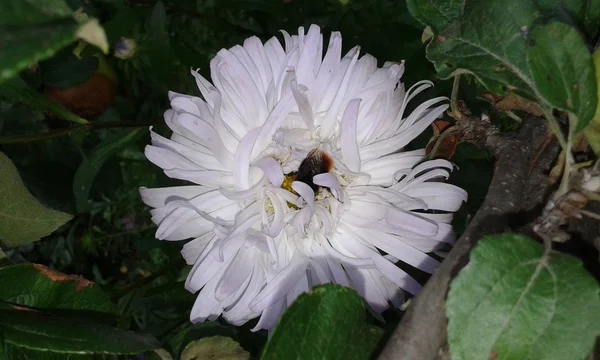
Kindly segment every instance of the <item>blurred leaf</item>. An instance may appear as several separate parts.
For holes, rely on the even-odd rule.
[[[5,267],[0,269],[0,282],[2,286],[0,290],[0,299],[10,303],[43,309],[62,309],[83,310],[114,314],[117,310],[106,294],[95,284],[80,276],[68,275],[52,270],[42,265],[34,264],[19,264]]]
[[[600,156],[600,91],[598,91],[597,96],[597,105],[594,117],[591,122],[585,130],[585,134],[588,141],[596,156]],[[600,49],[597,49],[593,55],[593,61],[595,69],[595,78],[597,89],[600,89]]]
[[[159,349],[149,353],[145,353],[143,359],[148,360],[173,360],[172,356],[167,350],[163,349]]]
[[[84,124],[88,121],[74,114],[61,105],[49,100],[38,92],[34,90],[19,77],[15,77],[0,84],[0,96],[3,96],[10,100],[23,103],[35,109],[51,112],[66,120],[75,123]]]
[[[73,191],[76,201],[76,207],[78,212],[85,212],[88,206],[88,196],[93,183],[96,176],[106,161],[128,144],[147,131],[145,128],[139,128],[132,130],[125,130],[117,132],[108,137],[95,147],[91,152],[82,162],[74,175],[73,184]]]
[[[229,337],[237,341],[237,334],[236,329],[232,326],[227,326],[214,322],[205,322],[203,323],[193,324],[175,335],[169,342],[169,344],[173,351],[174,356],[178,359],[180,358],[185,346],[194,340],[198,340],[210,337]]]
[[[10,265],[11,263],[8,257],[5,252],[1,249],[0,250],[0,268],[6,266]]]
[[[76,34],[77,38],[81,39],[92,45],[96,46],[98,48],[105,54],[107,54],[109,49],[109,45],[107,39],[107,37],[102,27],[99,23],[97,19],[91,19],[88,21],[79,28]]]
[[[22,70],[34,63],[49,57],[78,37],[83,39],[97,46],[106,51],[108,46],[104,32],[96,19],[89,19],[82,23],[78,23],[73,17],[73,13],[67,4],[62,0],[5,0],[0,5],[0,83],[15,76]]]
[[[261,359],[274,359],[297,358],[315,359],[319,358],[356,359],[365,359],[370,357],[382,335],[382,330],[377,327],[367,325],[366,321],[364,301],[353,290],[336,285],[326,285],[313,288],[309,293],[300,296],[281,317],[269,340],[266,345]]]
[[[62,0],[3,0],[0,4],[0,26],[5,26],[9,25],[16,26],[33,25],[66,18],[72,15],[72,9]]]
[[[600,0],[571,0],[567,1],[559,0],[537,0],[535,3],[543,14],[545,18],[557,18],[569,24],[576,24],[585,31],[590,39],[594,37],[597,31],[600,20]]]
[[[59,50],[72,42],[80,25],[76,23],[73,19],[68,18],[47,23],[24,27],[0,25],[0,83],[18,74],[18,72],[26,68],[30,65],[36,62],[44,59],[50,57]]]
[[[435,31],[439,31],[444,29],[452,23],[457,18],[461,15],[463,5],[464,1],[460,0],[406,0],[408,9],[413,16],[422,23],[431,27]]]
[[[539,96],[549,105],[555,108],[569,112],[577,117],[577,132],[581,131],[590,121],[594,115],[597,104],[597,88],[592,57],[583,39],[575,28],[560,22],[554,22],[546,25],[534,27],[530,35],[530,42],[527,52],[527,61],[532,74],[533,83]]]
[[[46,359],[46,355],[64,357],[81,354],[122,354],[135,355],[145,351],[159,349],[160,345],[154,338],[144,334],[137,333],[77,319],[58,317],[31,310],[0,310],[0,328],[2,332],[4,345],[11,345],[17,347],[31,355],[36,354],[35,358]]]
[[[20,177],[16,168],[8,157],[0,152],[0,239],[6,246],[15,247],[30,243],[48,235],[71,219],[71,215],[47,208],[38,202],[28,191]]]
[[[239,344],[229,337],[215,336],[191,342],[186,346],[181,355],[181,360],[198,360],[211,359],[234,360],[246,360],[250,358],[248,352],[244,351]]]
[[[151,69],[152,75],[156,76],[161,85],[168,85],[172,82],[174,71],[174,66],[177,60],[173,55],[169,42],[169,37],[167,33],[167,21],[165,7],[162,1],[158,1],[155,5],[146,26],[148,33],[148,37],[144,45],[146,47],[148,56],[151,64]]]
[[[95,73],[98,68],[99,62],[99,58],[90,56],[80,59],[70,52],[62,57],[55,57],[47,61],[40,64],[42,71],[42,76],[44,84],[55,88],[66,88],[83,83],[87,80]]]
[[[569,256],[552,251],[546,252],[540,245],[526,237],[518,235],[497,235],[484,238],[472,252],[469,264],[462,270],[452,283],[447,299],[448,335],[452,359],[542,359],[546,360],[583,359],[590,353],[594,345],[596,336],[600,333],[600,288],[596,280],[584,270],[581,262]]]

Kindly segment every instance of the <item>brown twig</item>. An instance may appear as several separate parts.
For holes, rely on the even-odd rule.
[[[515,136],[508,136],[488,131],[490,129],[473,129],[473,133],[487,136],[476,140],[493,154],[496,160],[496,169],[486,197],[481,207],[463,234],[437,271],[429,280],[421,292],[412,302],[407,312],[387,343],[378,359],[431,360],[447,357],[447,324],[445,302],[449,287],[452,280],[468,261],[470,252],[483,235],[505,232],[512,224],[515,214],[521,210],[525,190],[528,186],[529,173],[533,159],[545,138],[546,130],[546,122],[538,118],[531,118],[526,120],[519,134]],[[543,196],[540,192],[538,202],[543,202]],[[539,172],[541,164],[538,159],[537,167]]]

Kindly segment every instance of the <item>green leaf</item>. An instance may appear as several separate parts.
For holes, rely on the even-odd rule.
[[[6,246],[15,247],[27,244],[38,240],[43,237],[48,235],[71,219],[71,215],[47,208],[38,202],[28,191],[18,173],[16,168],[8,157],[0,152],[0,239]]]
[[[311,359],[365,359],[372,355],[382,335],[382,330],[377,327],[366,325],[366,310],[362,298],[354,290],[335,285],[326,285],[313,288],[308,294],[301,295],[282,316],[272,334],[265,348],[261,359],[267,360],[272,359],[300,358]]]
[[[594,117],[588,126],[584,130],[585,135],[590,145],[597,157],[600,156],[600,91],[598,91],[597,98],[597,105]],[[596,50],[593,55],[593,59],[595,70],[595,79],[597,88],[600,88],[600,50]]]
[[[167,22],[165,6],[162,1],[158,1],[155,5],[146,25],[148,33],[147,41],[140,46],[146,48],[148,57],[151,65],[150,71],[157,78],[160,85],[170,84],[173,80],[174,66],[177,60],[174,56],[170,44],[170,40],[167,31]]]
[[[94,283],[79,276],[67,275],[50,269],[42,265],[32,264],[19,264],[0,268],[0,300],[15,304],[42,309],[65,309],[89,311],[104,313],[115,314],[116,308],[105,293]]]
[[[6,254],[1,248],[0,250],[0,268],[11,264],[10,260]],[[1,356],[1,351],[0,354]]]
[[[97,57],[91,56],[79,58],[70,51],[66,51],[65,53],[50,59],[40,64],[42,75],[43,83],[54,88],[66,88],[84,83],[98,70],[99,60]]]
[[[0,3],[0,26],[4,26],[9,25],[13,26],[34,25],[68,17],[72,14],[72,11],[65,1],[61,0],[5,0]]]
[[[447,27],[457,18],[461,15],[464,1],[460,0],[407,0],[407,6],[412,16],[422,23],[431,27],[435,31],[441,31]]]
[[[470,261],[451,284],[447,302],[448,335],[451,357],[456,360],[477,359],[507,360],[512,359],[542,359],[546,360],[583,359],[590,353],[594,345],[596,336],[600,333],[600,289],[598,283],[583,268],[581,262],[567,255],[555,252],[545,252],[541,246],[526,237],[518,235],[497,235],[484,238],[472,252]]]
[[[532,81],[524,54],[526,49],[526,43],[525,39],[527,30],[536,19],[537,13],[533,1],[513,0],[505,1],[469,1],[465,4],[463,16],[438,34],[427,47],[427,58],[433,62],[440,77],[445,79],[461,73],[472,73],[491,93],[502,94],[509,90],[515,90],[521,95],[525,95],[529,98],[536,98],[532,88]]]
[[[598,25],[600,20],[600,0],[571,0],[567,1],[561,0],[536,0],[536,4],[539,6],[540,10],[545,18],[558,18],[568,23],[574,23],[584,29],[590,39],[594,37],[598,29]]]
[[[0,83],[18,74],[18,72],[26,68],[30,65],[36,62],[52,56],[56,52],[69,44],[75,39],[75,35],[80,25],[76,23],[73,19],[67,18],[68,19],[58,20],[48,23],[25,27],[12,27],[0,26]]]
[[[178,359],[182,356],[180,356],[186,345],[195,340],[199,340],[204,338],[217,336],[224,337],[230,337],[236,340],[237,334],[236,329],[232,326],[227,326],[214,322],[205,322],[203,323],[194,324],[176,334],[169,342],[170,348],[173,348],[173,355]]]
[[[160,344],[153,337],[83,320],[59,317],[31,310],[0,310],[0,328],[2,332],[4,344],[15,346],[29,353],[37,353],[42,359],[41,355],[46,354],[59,358],[57,354],[65,357],[80,354],[117,354],[134,355],[142,352],[161,348]]]
[[[591,120],[595,113],[597,102],[597,88],[593,61],[592,56],[580,34],[572,27],[560,22],[554,22],[546,25],[534,27],[530,35],[530,44],[527,50],[527,60],[537,92],[543,101],[555,108],[572,113],[577,119],[576,132],[581,131]]]
[[[88,19],[81,23],[76,21],[70,8],[63,0],[3,0],[0,5],[0,83],[16,75],[22,70],[34,63],[50,57],[77,38],[81,38],[90,43],[99,47],[104,51],[108,51],[108,45],[104,32],[96,19]]]
[[[105,139],[93,149],[89,155],[82,162],[75,173],[73,181],[73,191],[76,201],[76,207],[78,212],[85,212],[88,206],[88,199],[90,190],[96,176],[106,161],[132,141],[147,131],[144,127],[132,130],[125,130],[117,132]]]
[[[195,360],[212,359],[235,360],[246,360],[250,358],[249,353],[243,350],[239,344],[229,337],[215,336],[191,342],[186,346],[181,355],[181,360]]]
[[[74,114],[59,104],[49,100],[33,89],[19,77],[15,77],[1,84],[0,85],[0,95],[15,102],[19,102],[38,110],[51,112],[68,121],[80,124],[86,124],[88,121]]]

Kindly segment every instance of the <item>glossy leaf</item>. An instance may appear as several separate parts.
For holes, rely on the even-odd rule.
[[[71,219],[72,215],[50,209],[38,202],[28,190],[22,180],[16,168],[10,159],[0,152],[0,240],[5,246],[16,247],[30,243],[48,235]]]
[[[539,96],[549,105],[555,108],[572,113],[577,119],[576,132],[581,131],[590,121],[595,113],[597,102],[597,88],[592,57],[582,37],[575,28],[560,22],[554,22],[543,26],[537,26],[531,31],[529,44],[527,52],[527,61],[531,71],[534,85]]]
[[[498,235],[484,238],[473,251],[469,263],[452,282],[447,301],[448,337],[452,359],[458,360],[477,359],[493,359],[497,360],[520,359],[558,360],[563,359],[585,359],[594,346],[596,336],[600,333],[600,288],[596,280],[584,270],[581,262],[567,255],[555,252],[545,252],[542,246],[526,237],[517,235]]]
[[[78,212],[82,212],[86,210],[88,205],[88,198],[90,190],[96,176],[106,161],[129,143],[147,131],[147,129],[137,128],[139,129],[119,131],[108,137],[92,150],[90,154],[82,161],[74,176],[73,183],[73,191],[76,201],[76,207]]]
[[[159,349],[160,345],[153,337],[83,320],[59,317],[31,310],[0,310],[0,328],[2,332],[4,344],[26,349],[29,352],[44,352],[52,356],[62,355],[64,359],[68,356],[82,354],[126,354],[133,355],[150,350]]]
[[[336,285],[326,285],[313,288],[308,294],[301,295],[281,317],[264,350],[262,359],[280,359],[291,358],[324,359],[334,358],[341,359],[365,359],[370,357],[382,335],[382,330],[377,327],[366,325],[366,310],[362,298],[353,290]]]
[[[106,294],[94,283],[85,279],[80,276],[68,275],[52,270],[42,265],[34,264],[19,264],[0,268],[0,299],[9,303],[42,309],[65,309],[89,311],[114,314],[116,309]]]

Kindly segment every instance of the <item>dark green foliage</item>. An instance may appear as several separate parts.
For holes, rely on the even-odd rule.
[[[320,25],[326,40],[330,31],[342,32],[345,51],[356,45],[382,62],[406,60],[405,86],[424,79],[435,81],[436,87],[418,95],[408,106],[409,112],[421,99],[451,94],[451,76],[465,72],[459,94],[475,114],[490,113],[491,122],[516,131],[518,125],[479,99],[485,89],[500,95],[511,91],[548,107],[571,112],[577,119],[577,130],[582,130],[595,113],[597,90],[589,45],[600,23],[600,0],[551,1],[451,0],[363,1],[327,0],[230,0],[212,1],[162,0],[0,0],[0,255],[0,359],[121,359],[132,354],[144,359],[201,358],[194,352],[226,348],[228,356],[272,359],[303,358],[367,359],[374,358],[403,312],[389,309],[377,321],[355,291],[332,285],[319,287],[300,297],[281,318],[268,343],[266,331],[252,332],[256,319],[236,328],[223,320],[191,325],[188,317],[196,296],[186,291],[183,283],[189,269],[180,256],[181,243],[156,240],[148,208],[141,203],[138,187],[179,186],[182,182],[169,179],[144,157],[144,147],[149,143],[148,128],[168,136],[162,113],[169,108],[167,90],[200,95],[189,69],[197,69],[208,78],[211,60],[217,52],[255,35],[264,41],[284,30],[294,34],[299,26]],[[458,354],[472,351],[474,335],[465,340],[457,321],[477,303],[470,293],[486,288],[486,272],[502,271],[502,266],[491,269],[494,261],[537,262],[545,255],[565,277],[556,281],[562,292],[553,299],[561,300],[575,292],[586,295],[573,301],[578,307],[596,311],[597,287],[573,259],[542,254],[533,242],[509,237],[510,246],[491,246],[488,239],[474,256],[477,272],[467,269],[453,285],[449,306],[451,350]],[[483,201],[493,172],[492,156],[471,144],[460,144],[452,160],[458,167],[448,180],[469,192],[469,202],[455,215],[453,226],[460,235]],[[107,106],[88,118],[79,109],[47,99],[50,89],[69,89],[86,83],[99,73],[109,78],[117,96],[90,91],[95,102],[107,95]],[[486,303],[492,318],[495,307],[512,301],[522,282],[506,284],[505,303]],[[583,336],[573,340],[569,354],[586,355],[592,340]],[[128,58],[114,56],[118,42],[126,40],[136,44]],[[571,331],[596,331],[587,319],[564,307],[581,323]],[[432,135],[429,130],[408,147],[423,148]],[[422,284],[430,275],[402,264]],[[470,323],[469,334],[480,334],[481,323]],[[424,27],[428,26],[429,44],[420,42]],[[79,37],[90,41],[90,35],[102,37],[86,47]],[[551,287],[543,287],[536,296],[540,297]],[[478,322],[492,321],[482,314]],[[528,277],[526,266],[519,275]]]

